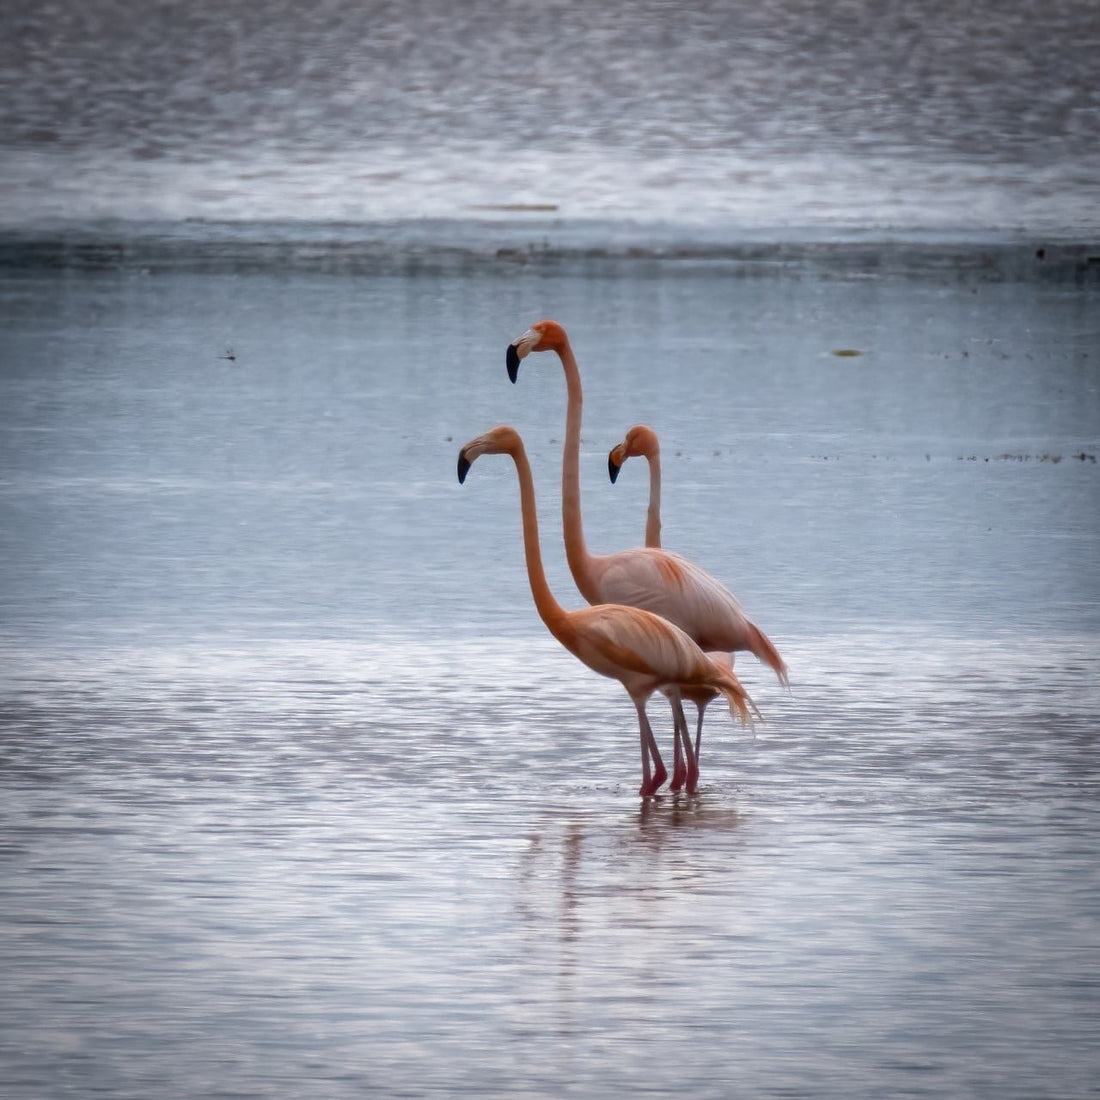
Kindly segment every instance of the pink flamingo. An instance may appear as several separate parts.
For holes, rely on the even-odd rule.
[[[642,761],[641,796],[653,795],[668,777],[644,708],[653,691],[675,685],[708,688],[726,697],[732,713],[746,723],[755,707],[733,672],[710,660],[682,630],[649,611],[610,603],[567,611],[555,600],[547,582],[541,557],[533,477],[522,440],[513,427],[499,426],[463,446],[458,457],[458,478],[462,484],[473,462],[482,454],[509,454],[518,474],[525,555],[530,586],[537,610],[545,625],[564,647],[595,672],[619,680],[634,702],[638,718]]]
[[[646,457],[649,473],[649,497],[646,517],[645,546],[661,549],[661,476],[659,440],[654,430],[646,425],[636,425],[629,429],[622,442],[613,447],[608,456],[608,468],[610,480],[614,484],[627,457]],[[694,746],[695,764],[698,769],[701,749],[701,736],[706,707],[718,696],[711,689],[704,687],[682,688],[681,696],[697,705],[697,725]],[[709,651],[708,656],[733,671],[735,655],[727,652]],[[679,775],[684,768],[680,738],[674,740],[674,776]]]
[[[562,514],[567,562],[581,594],[590,604],[615,603],[638,607],[655,612],[684,630],[703,650],[727,652],[750,650],[773,669],[783,684],[787,683],[787,667],[768,637],[747,618],[731,592],[707,572],[680,555],[654,547],[637,548],[604,555],[590,554],[585,543],[580,501],[579,461],[583,398],[579,369],[564,327],[552,319],[537,322],[507,348],[506,363],[510,381],[516,382],[520,362],[531,352],[556,351],[564,369],[568,397],[562,471]],[[687,782],[689,793],[694,791],[699,779],[678,689],[674,686],[670,692],[678,741],[683,743],[687,774],[673,776],[673,790]]]

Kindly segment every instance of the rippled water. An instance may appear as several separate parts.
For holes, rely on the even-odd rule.
[[[1100,611],[1097,334],[1093,287],[948,279],[732,278],[721,269],[665,268],[637,276],[592,266],[457,277],[360,278],[6,272],[0,286],[0,828],[0,1056],[5,1096],[581,1096],[1085,1097],[1097,1094],[1097,751]],[[459,488],[454,465],[460,443],[500,420],[521,427],[536,471],[550,581],[564,604],[578,605],[558,542],[556,506],[565,385],[552,356],[532,357],[514,388],[505,381],[504,344],[546,313],[568,324],[587,383],[582,475],[593,548],[633,545],[642,535],[645,477],[632,466],[610,487],[605,454],[632,421],[649,420],[665,440],[665,539],[727,579],[791,664],[789,696],[750,659],[737,665],[766,718],[751,732],[711,714],[699,796],[638,800],[636,724],[621,688],[582,669],[537,622],[523,574],[514,476],[505,459],[484,458]],[[654,702],[651,713],[669,753],[668,715]]]
[[[922,647],[901,671],[893,637],[841,636],[787,647],[799,674],[793,700],[767,706],[776,717],[752,739],[714,722],[702,794],[638,804],[626,700],[580,679],[551,643],[525,640],[521,660],[472,642],[454,646],[369,644],[117,651],[94,662],[20,660],[6,707],[22,734],[5,748],[5,1063],[8,1095],[409,1095],[598,1095],[629,1091],[707,1096],[1089,1096],[1095,1091],[1096,875],[1095,648],[1092,642]],[[411,701],[401,679],[428,671],[446,688]]]
[[[850,1],[577,3],[573,0],[463,3],[330,2],[317,5],[199,1],[134,7],[123,0],[48,0],[5,5],[0,67],[8,77],[0,123],[0,225],[107,218],[375,220],[400,217],[461,216],[480,206],[534,205],[554,208],[566,217],[622,217],[702,225],[1017,229],[1096,235],[1100,202],[1100,101],[1095,75],[1100,23],[1093,0],[871,3]]]

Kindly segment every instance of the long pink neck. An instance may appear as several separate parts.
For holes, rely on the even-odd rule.
[[[654,451],[647,455],[650,483],[645,538],[646,547],[661,548],[661,472],[659,451]]]
[[[596,587],[592,559],[587,549],[584,536],[580,494],[580,450],[583,409],[583,395],[579,369],[567,339],[559,350],[567,385],[567,411],[562,469],[562,519],[567,560],[574,579],[583,597],[591,604],[601,602]]]
[[[524,449],[520,447],[512,456],[515,463],[519,484],[525,554],[529,582],[536,607],[540,616],[550,631],[561,641],[567,614],[554,597],[547,582],[541,556],[534,483],[530,465]]]

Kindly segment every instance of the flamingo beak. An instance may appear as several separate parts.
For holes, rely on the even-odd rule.
[[[517,381],[519,365],[522,359],[526,357],[538,344],[542,337],[540,332],[533,328],[527,330],[524,334],[508,346],[506,356],[506,365],[509,378],[513,384]]]
[[[616,483],[622,464],[621,454],[623,445],[619,444],[610,451],[608,458],[608,471],[610,480],[612,484]]]
[[[458,483],[463,484],[471,466],[478,457],[491,449],[486,436],[479,436],[465,444],[460,450],[457,465]]]

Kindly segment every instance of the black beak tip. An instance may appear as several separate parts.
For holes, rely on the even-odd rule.
[[[520,359],[518,352],[515,345],[509,345],[507,349],[506,358],[506,364],[508,376],[513,385],[517,381]]]
[[[609,477],[612,484],[616,482],[621,466],[615,462],[613,458],[609,454],[608,461],[608,467]]]
[[[458,458],[457,471],[459,484],[463,484],[470,468],[471,464],[466,458],[464,453],[460,453]]]

